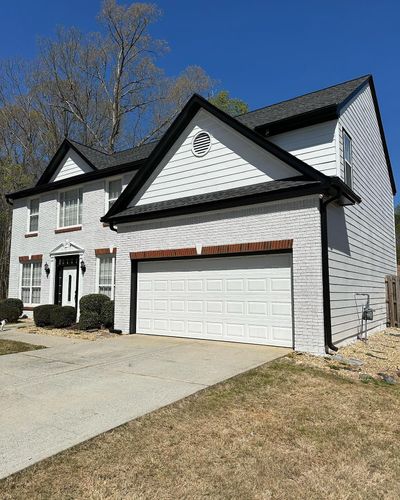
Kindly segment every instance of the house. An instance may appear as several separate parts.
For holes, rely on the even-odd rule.
[[[115,299],[115,327],[126,333],[141,333],[284,346],[317,354],[336,349],[336,345],[355,338],[362,330],[362,312],[369,296],[374,318],[368,322],[369,333],[386,327],[384,275],[396,273],[393,196],[396,190],[372,77],[365,76],[232,118],[195,94],[159,141],[109,156],[66,139],[34,188],[7,195],[13,207],[9,296],[21,296],[28,309],[39,303],[77,304],[79,297],[90,292],[105,293]]]

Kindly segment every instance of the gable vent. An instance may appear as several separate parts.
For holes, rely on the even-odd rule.
[[[202,131],[196,134],[193,139],[192,144],[192,151],[194,155],[200,157],[204,156],[209,152],[211,145],[211,139],[210,135],[206,132]]]

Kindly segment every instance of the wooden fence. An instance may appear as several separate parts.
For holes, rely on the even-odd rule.
[[[400,327],[400,276],[392,275],[385,276],[386,292],[387,321],[387,326],[396,327]]]

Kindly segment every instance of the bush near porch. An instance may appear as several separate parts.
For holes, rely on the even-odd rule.
[[[114,321],[114,304],[109,297],[102,294],[90,294],[82,297],[80,300],[80,311],[79,328],[82,330],[96,329],[103,325],[107,328],[112,328]]]

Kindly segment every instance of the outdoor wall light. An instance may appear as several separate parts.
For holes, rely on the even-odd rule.
[[[50,273],[50,268],[47,262],[46,262],[44,266],[44,270],[46,274],[46,277],[48,277]]]
[[[80,266],[81,270],[83,274],[86,272],[86,266],[83,260],[82,259]]]

